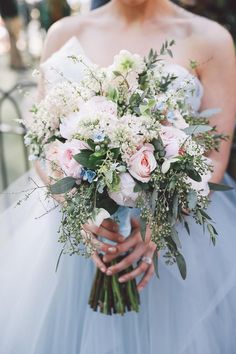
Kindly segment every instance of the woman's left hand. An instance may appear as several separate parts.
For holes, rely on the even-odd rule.
[[[121,243],[116,245],[117,249],[116,254],[112,255],[106,254],[103,258],[104,262],[108,263],[122,254],[132,250],[124,259],[115,265],[108,267],[106,274],[109,275],[113,275],[125,269],[126,269],[134,263],[137,262],[137,267],[129,273],[123,275],[119,278],[119,282],[126,282],[139,276],[142,274],[144,274],[141,280],[138,284],[138,290],[141,291],[148,283],[152,277],[154,273],[154,267],[152,259],[155,251],[156,247],[155,243],[151,241],[151,232],[148,226],[145,237],[145,241],[143,241],[140,230],[140,223],[136,218],[131,220],[132,231],[130,235],[127,239]],[[149,265],[149,260],[151,261]],[[145,260],[146,257],[147,263]]]

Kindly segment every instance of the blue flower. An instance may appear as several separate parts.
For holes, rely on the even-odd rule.
[[[155,110],[158,110],[163,111],[164,109],[164,103],[162,102],[155,105]]]
[[[105,137],[105,134],[102,132],[97,132],[99,133],[95,133],[93,137],[93,141],[96,143],[103,142]]]
[[[172,122],[176,120],[176,117],[174,112],[173,111],[169,111],[167,115],[167,117],[168,121]]]
[[[96,172],[95,171],[82,169],[81,173],[81,177],[84,181],[88,181],[90,183],[94,182],[93,181],[96,176]]]

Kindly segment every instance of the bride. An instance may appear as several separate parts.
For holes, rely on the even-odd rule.
[[[122,317],[117,315],[107,316],[94,312],[86,305],[95,268],[93,262],[79,257],[63,256],[58,270],[55,274],[55,266],[61,246],[57,243],[57,232],[60,221],[60,213],[56,209],[49,213],[42,202],[42,193],[33,196],[18,209],[9,207],[2,215],[0,222],[1,233],[0,266],[0,353],[5,354],[169,354],[236,354],[236,346],[234,329],[236,318],[236,304],[235,217],[236,191],[213,194],[209,213],[214,219],[220,236],[215,248],[209,244],[209,240],[198,225],[191,223],[191,237],[186,236],[185,231],[180,229],[183,240],[183,250],[188,266],[188,278],[183,282],[175,267],[166,266],[164,260],[160,260],[160,280],[153,276],[153,265],[141,261],[135,270],[119,280],[123,282],[135,277],[139,279],[138,287],[141,292],[141,313],[129,313]],[[43,51],[41,69],[44,79],[39,89],[43,95],[52,84],[62,80],[62,76],[78,81],[82,79],[82,71],[68,63],[68,54],[83,54],[87,60],[100,66],[109,66],[115,56],[122,48],[145,56],[151,48],[159,49],[165,40],[175,39],[174,57],[165,63],[167,72],[175,73],[178,77],[174,85],[176,89],[183,78],[190,77],[194,79],[194,93],[189,95],[189,102],[196,111],[211,107],[222,110],[212,121],[212,125],[217,125],[218,131],[232,136],[236,111],[235,97],[236,91],[236,71],[234,45],[229,33],[218,24],[185,11],[168,0],[112,0],[109,4],[80,17],[68,17],[56,23],[49,31]],[[139,225],[134,213],[120,215],[121,226],[119,231],[115,222],[105,221],[98,231],[92,224],[91,230],[95,235],[99,233],[106,238],[117,242],[114,247],[100,242],[100,247],[106,254],[101,261],[97,254],[93,257],[97,267],[111,276],[142,258],[151,259],[155,248],[152,243],[144,244],[140,235]],[[230,151],[230,140],[222,143],[220,151],[211,154],[215,169],[212,181],[218,183],[224,178],[230,185],[235,184],[225,174]],[[114,267],[106,268],[106,262],[129,250],[133,252]],[[41,165],[37,164],[36,169],[45,184],[48,180]],[[191,58],[199,63],[195,70],[188,69]],[[120,234],[130,237],[120,240]]]

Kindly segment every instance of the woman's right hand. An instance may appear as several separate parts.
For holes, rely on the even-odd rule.
[[[102,252],[105,254],[110,255],[114,255],[118,252],[118,248],[116,245],[112,245],[101,241],[97,238],[98,235],[116,243],[117,245],[125,241],[125,237],[121,235],[118,231],[119,230],[119,226],[114,220],[110,219],[105,219],[99,227],[94,224],[89,223],[84,225],[84,230],[90,233],[93,239],[93,245],[95,246],[96,250],[92,256],[92,258],[97,267],[104,273],[108,272],[107,271],[107,267],[100,257],[98,252]]]

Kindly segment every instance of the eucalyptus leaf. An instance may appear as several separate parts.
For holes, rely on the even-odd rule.
[[[178,248],[181,248],[182,247],[181,244],[178,234],[178,233],[174,227],[173,227],[171,231],[171,236],[172,240],[173,240]]]
[[[201,112],[198,116],[198,117],[203,118],[209,118],[216,115],[217,114],[219,114],[222,110],[218,108],[214,108],[212,109],[208,109]]]
[[[177,219],[178,213],[178,204],[179,200],[177,192],[174,196],[173,200],[172,209],[172,214],[176,222]]]
[[[190,235],[190,231],[189,226],[187,221],[184,221],[184,226],[188,234],[189,235]]]
[[[190,126],[182,130],[188,135],[195,135],[207,132],[212,130],[213,128],[211,126],[207,125],[192,125],[194,126]]]
[[[178,268],[183,279],[185,280],[187,275],[187,269],[185,260],[182,254],[180,253],[179,252],[176,256],[176,260]]]
[[[228,191],[234,189],[233,187],[227,185],[214,183],[210,182],[208,183],[210,190],[215,191]]]
[[[197,196],[197,192],[193,190],[191,190],[187,195],[188,208],[191,210],[192,210],[196,207],[198,199]]]
[[[76,183],[76,179],[75,179],[72,177],[66,177],[58,181],[54,184],[49,187],[50,192],[53,194],[61,194],[65,193],[69,191],[74,187],[75,187]]]
[[[153,256],[153,261],[154,265],[155,273],[158,279],[159,277],[160,279],[159,272],[158,257],[158,252],[156,249]]]
[[[145,241],[146,232],[147,224],[147,219],[142,217],[140,217],[140,230],[143,241]]]

